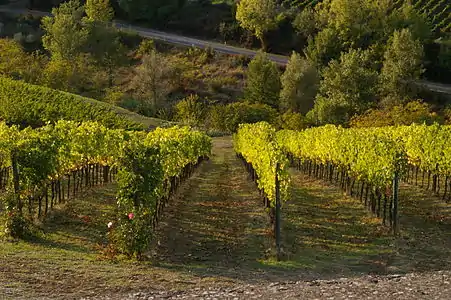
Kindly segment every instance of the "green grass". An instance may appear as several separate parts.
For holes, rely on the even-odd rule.
[[[83,198],[66,204],[53,211],[42,226],[44,234],[30,241],[2,242],[0,246],[0,294],[12,298],[28,296],[32,298],[43,297],[67,298],[97,295],[101,293],[117,293],[126,292],[132,289],[142,289],[156,287],[169,281],[172,287],[186,286],[191,278],[179,271],[175,276],[172,271],[162,268],[155,267],[150,261],[137,263],[120,257],[113,260],[107,259],[104,253],[107,240],[107,223],[113,218],[115,203],[115,186],[111,185],[88,193]]]
[[[293,186],[291,199],[284,204],[282,212],[282,231],[284,235],[284,249],[286,260],[279,264],[293,268],[301,268],[317,274],[333,274],[350,275],[361,273],[385,273],[387,268],[386,261],[393,251],[390,245],[394,241],[387,229],[380,225],[380,221],[367,213],[359,201],[345,195],[335,187],[324,185],[324,182],[313,180],[296,171],[291,171]]]

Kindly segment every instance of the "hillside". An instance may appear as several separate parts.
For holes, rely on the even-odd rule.
[[[433,26],[433,31],[437,33],[443,32],[444,33],[451,33],[451,3],[447,0],[413,0],[412,2],[417,10],[426,15],[427,15]],[[395,5],[400,5],[404,0],[397,0]]]
[[[153,128],[163,125],[164,121],[159,119],[146,117],[119,107],[103,102],[73,94],[6,78],[0,77],[0,119],[12,124],[18,124],[24,126],[39,126],[48,121],[55,121],[61,119],[67,119],[79,121],[94,120],[99,122],[109,127],[120,128]]]

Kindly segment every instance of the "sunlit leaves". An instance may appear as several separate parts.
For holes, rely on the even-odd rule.
[[[265,192],[273,206],[275,202],[276,170],[276,165],[279,164],[279,169],[277,174],[280,181],[281,194],[282,198],[286,200],[288,196],[289,176],[287,171],[288,165],[288,161],[276,140],[276,130],[269,124],[265,122],[253,124],[244,124],[240,125],[238,131],[234,136],[234,147],[236,152],[241,154],[249,164],[250,162],[258,175],[258,187]]]

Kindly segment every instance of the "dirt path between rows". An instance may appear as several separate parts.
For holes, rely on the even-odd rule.
[[[163,221],[159,226],[154,248],[154,262],[169,268],[184,270],[202,277],[211,277],[212,280],[223,279],[252,281],[263,278],[268,275],[265,266],[261,263],[272,242],[269,227],[269,219],[262,204],[259,200],[259,195],[253,183],[248,180],[245,170],[235,155],[230,138],[220,138],[214,140],[214,146],[212,155],[209,161],[203,163],[192,178],[185,184],[176,198],[172,201],[163,215]]]

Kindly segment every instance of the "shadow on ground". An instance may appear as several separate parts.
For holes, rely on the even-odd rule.
[[[168,269],[187,272],[201,278],[218,277],[249,282],[265,280],[288,280],[326,278],[364,274],[383,274],[391,272],[390,265],[394,255],[394,239],[387,228],[380,225],[380,221],[368,214],[359,201],[345,196],[335,187],[326,185],[322,182],[310,179],[295,171],[292,172],[293,188],[291,199],[284,204],[282,217],[283,253],[283,261],[277,262],[274,258],[274,242],[268,218],[254,185],[248,178],[244,168],[235,156],[229,138],[215,139],[214,156],[203,165],[169,206],[163,217],[164,222],[160,224],[153,251],[153,262]]]

